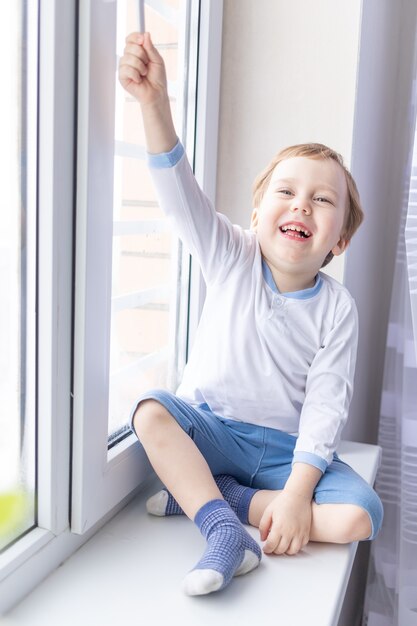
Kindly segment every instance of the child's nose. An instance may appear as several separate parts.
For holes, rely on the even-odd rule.
[[[311,213],[311,208],[310,203],[306,200],[295,200],[292,206],[291,207],[291,211],[295,213],[298,212],[303,213],[306,215],[310,215]]]

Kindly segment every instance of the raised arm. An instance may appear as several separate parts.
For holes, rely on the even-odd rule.
[[[147,149],[149,153],[157,154],[171,151],[177,142],[177,138],[173,122],[167,89],[167,83],[165,65],[163,59],[153,44],[149,33],[131,33],[126,39],[124,54],[120,60],[119,67],[119,80],[123,88],[137,100],[141,107],[146,139]]]
[[[132,33],[127,37],[124,53],[119,65],[119,80],[124,89],[139,102],[143,117],[148,155],[148,164],[160,206],[171,221],[175,230],[188,249],[199,262],[205,279],[207,283],[222,279],[237,260],[247,258],[248,238],[243,235],[243,230],[233,226],[226,217],[215,211],[214,207],[197,183],[183,148],[177,137],[173,123],[167,89],[167,81],[164,61],[152,42],[150,34]]]

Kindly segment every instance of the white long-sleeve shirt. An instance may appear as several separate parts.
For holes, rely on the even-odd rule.
[[[227,217],[217,212],[198,186],[181,144],[169,153],[147,157],[160,205],[173,222],[179,236],[199,263],[207,286],[206,299],[193,347],[177,395],[192,404],[207,403],[212,411],[227,418],[272,428],[298,435],[293,460],[311,464],[324,471],[333,458],[345,423],[352,394],[358,331],[356,306],[347,288],[320,271],[312,288],[285,294],[279,293],[267,264],[263,260],[256,233],[231,224]]]

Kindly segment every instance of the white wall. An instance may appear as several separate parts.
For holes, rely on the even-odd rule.
[[[356,73],[361,4],[360,0],[291,0],[224,0],[224,7],[219,152],[217,179],[217,209],[227,214],[235,222],[248,227],[251,210],[251,188],[254,179],[280,148],[297,143],[308,142],[325,143],[340,152],[350,167],[354,112]],[[329,264],[329,272],[342,278],[343,256]]]

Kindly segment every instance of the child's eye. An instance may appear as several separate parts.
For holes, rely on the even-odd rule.
[[[316,199],[321,201],[324,202],[330,203],[332,202],[328,199],[324,197],[320,196],[318,197],[316,197]]]
[[[293,193],[290,190],[286,189],[281,189],[277,191],[280,193],[282,193],[286,195],[290,195]]]

